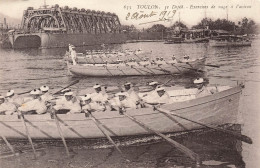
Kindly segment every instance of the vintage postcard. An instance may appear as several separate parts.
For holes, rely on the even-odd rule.
[[[108,168],[137,167],[153,168],[162,167],[189,168],[193,167],[212,168],[259,168],[260,146],[260,118],[259,114],[260,86],[260,18],[260,0],[160,0],[55,0],[0,0],[0,157],[0,168],[33,168],[37,167],[52,168],[82,168],[89,167]]]

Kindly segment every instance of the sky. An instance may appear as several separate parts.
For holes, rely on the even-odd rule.
[[[133,25],[140,29],[150,27],[154,24],[164,24],[165,26],[169,26],[179,20],[186,24],[189,27],[198,23],[204,17],[212,18],[214,20],[219,19],[226,19],[237,22],[244,17],[250,18],[260,24],[260,0],[159,0],[161,1],[155,0],[54,0],[46,0],[46,4],[50,6],[57,4],[62,7],[65,6],[97,10],[116,13],[120,20],[121,24],[128,25]],[[30,6],[36,8],[38,8],[44,4],[44,0],[0,0],[0,13],[18,19],[22,20],[23,11]],[[144,14],[147,16],[144,18]]]

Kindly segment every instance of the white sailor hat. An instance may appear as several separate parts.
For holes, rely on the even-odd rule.
[[[10,96],[14,95],[14,90],[9,90],[6,95],[6,97],[10,97]]]
[[[41,90],[39,89],[35,89],[31,91],[30,94],[33,95],[38,95],[42,94]]]
[[[4,99],[5,97],[1,95],[0,94],[0,99]]]
[[[92,87],[95,89],[102,87],[98,84],[97,84]]]
[[[202,78],[198,78],[194,80],[193,83],[196,84],[200,84],[204,82],[204,79]]]
[[[160,87],[156,88],[157,93],[159,91],[165,91],[165,88],[163,87]]]
[[[150,82],[149,84],[150,86],[158,84],[158,82],[152,81],[154,82]]]
[[[69,96],[73,95],[73,92],[67,92],[63,95],[65,96]]]
[[[117,96],[126,96],[126,93],[124,92],[120,92],[115,95]]]
[[[89,94],[85,94],[87,95],[81,96],[81,98],[83,101],[91,99],[91,96]]]
[[[128,82],[124,84],[124,86],[131,85],[131,84],[132,83]]]
[[[69,92],[72,90],[68,88],[64,89],[60,92],[62,93]]]
[[[188,55],[184,55],[183,59],[184,58],[185,59],[189,59],[189,56]]]
[[[45,85],[44,85],[40,87],[40,90],[44,92],[49,90],[49,87]]]

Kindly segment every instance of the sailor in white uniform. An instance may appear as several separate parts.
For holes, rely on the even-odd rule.
[[[138,63],[140,65],[145,67],[151,65],[151,62],[150,62],[148,57],[145,57],[143,60]]]
[[[21,106],[24,102],[24,99],[21,97],[15,94],[14,90],[9,90],[6,94],[6,101],[12,103],[17,107]]]
[[[52,99],[53,99],[53,96],[47,91],[49,91],[49,87],[45,85],[44,85],[40,87],[40,89],[42,92],[42,96],[41,97],[43,101],[48,102]]]
[[[135,104],[138,104],[140,100],[140,98],[136,92],[134,90],[131,83],[129,82],[128,82],[124,84],[124,88],[128,98],[133,100],[133,101],[137,103]]]
[[[172,58],[173,59],[167,62],[169,64],[174,64],[178,63],[178,62],[175,56],[173,54]]]
[[[108,96],[107,94],[103,92],[102,94],[102,91],[101,86],[98,84],[97,84],[92,87],[95,89],[95,93],[92,93],[91,95],[92,101],[104,104],[106,104],[108,100]]]
[[[209,95],[211,95],[217,92],[218,92],[217,87],[216,90],[211,89],[210,91],[205,85],[205,82],[203,78],[197,78],[199,79],[195,79],[193,82],[196,86],[197,90],[198,89],[195,95],[197,97],[195,98],[203,97]]]
[[[74,66],[75,64],[76,66],[77,62],[76,64],[77,54],[75,50],[75,48],[73,45],[71,48],[71,52],[70,56],[71,54],[71,58]]]
[[[42,94],[41,90],[37,89],[35,89],[31,91],[30,94],[33,98],[33,100],[27,102],[21,105],[22,106],[18,108],[18,111],[20,111],[24,114],[42,114],[46,113],[47,109],[47,107],[45,103],[41,98],[41,94]]]
[[[173,102],[172,101],[169,95],[165,90],[165,88],[161,87],[157,87],[157,89],[155,90],[157,94],[153,94],[153,95],[148,97],[148,99],[146,99],[146,103],[154,105],[168,104]]]
[[[17,107],[12,103],[5,101],[5,100],[4,96],[1,96],[0,94],[0,114],[11,115],[15,113],[17,109]]]
[[[100,111],[104,112],[106,109],[106,108],[103,104],[92,101],[91,95],[88,94],[81,97],[82,102],[81,103],[82,107],[82,111],[86,113],[87,112],[96,112],[94,111],[100,112]]]
[[[128,94],[125,92],[120,92],[115,95],[118,96],[119,101],[119,105],[118,108],[120,109],[118,109],[120,114],[121,114],[126,111],[127,108],[132,109],[136,109],[138,108],[135,101],[128,97],[127,98]]]
[[[158,82],[154,81],[153,81],[149,83],[149,86],[151,86],[152,90],[148,92],[141,97],[142,100],[146,102],[146,98],[147,99],[150,100],[148,99],[153,99],[153,96],[154,98],[157,94],[157,92],[155,91],[159,84]]]

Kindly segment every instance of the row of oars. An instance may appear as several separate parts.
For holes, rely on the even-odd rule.
[[[124,116],[135,122],[142,127],[148,131],[157,135],[161,137],[171,144],[173,146],[188,156],[198,164],[202,163],[201,162],[199,156],[195,153],[186,147],[177,142],[161,133],[152,128],[130,115],[126,113],[123,113]],[[244,135],[236,133],[232,131],[227,130],[201,123],[185,117],[183,117],[172,112],[164,109],[155,107],[154,109],[163,114],[166,114],[166,116],[171,117],[173,116],[192,122],[208,128],[223,132],[227,134],[231,135],[240,140],[247,143],[252,144],[252,139]],[[123,155],[121,156],[128,161],[129,161],[113,140],[106,131],[106,130],[105,126],[101,123],[90,113],[90,116],[93,122],[96,124],[98,128],[107,138],[114,146],[119,153]],[[69,151],[61,128],[59,122],[58,117],[54,113],[54,117],[57,128],[66,150],[67,155],[69,156]],[[34,158],[36,158],[36,154],[34,146],[30,135],[23,115],[21,113],[21,116],[25,129],[28,139],[32,147],[34,155]],[[15,154],[13,147],[11,145],[3,135],[2,137],[3,139],[11,151]],[[62,90],[79,82],[78,80],[77,80],[59,91],[54,93],[54,94],[58,93]]]

